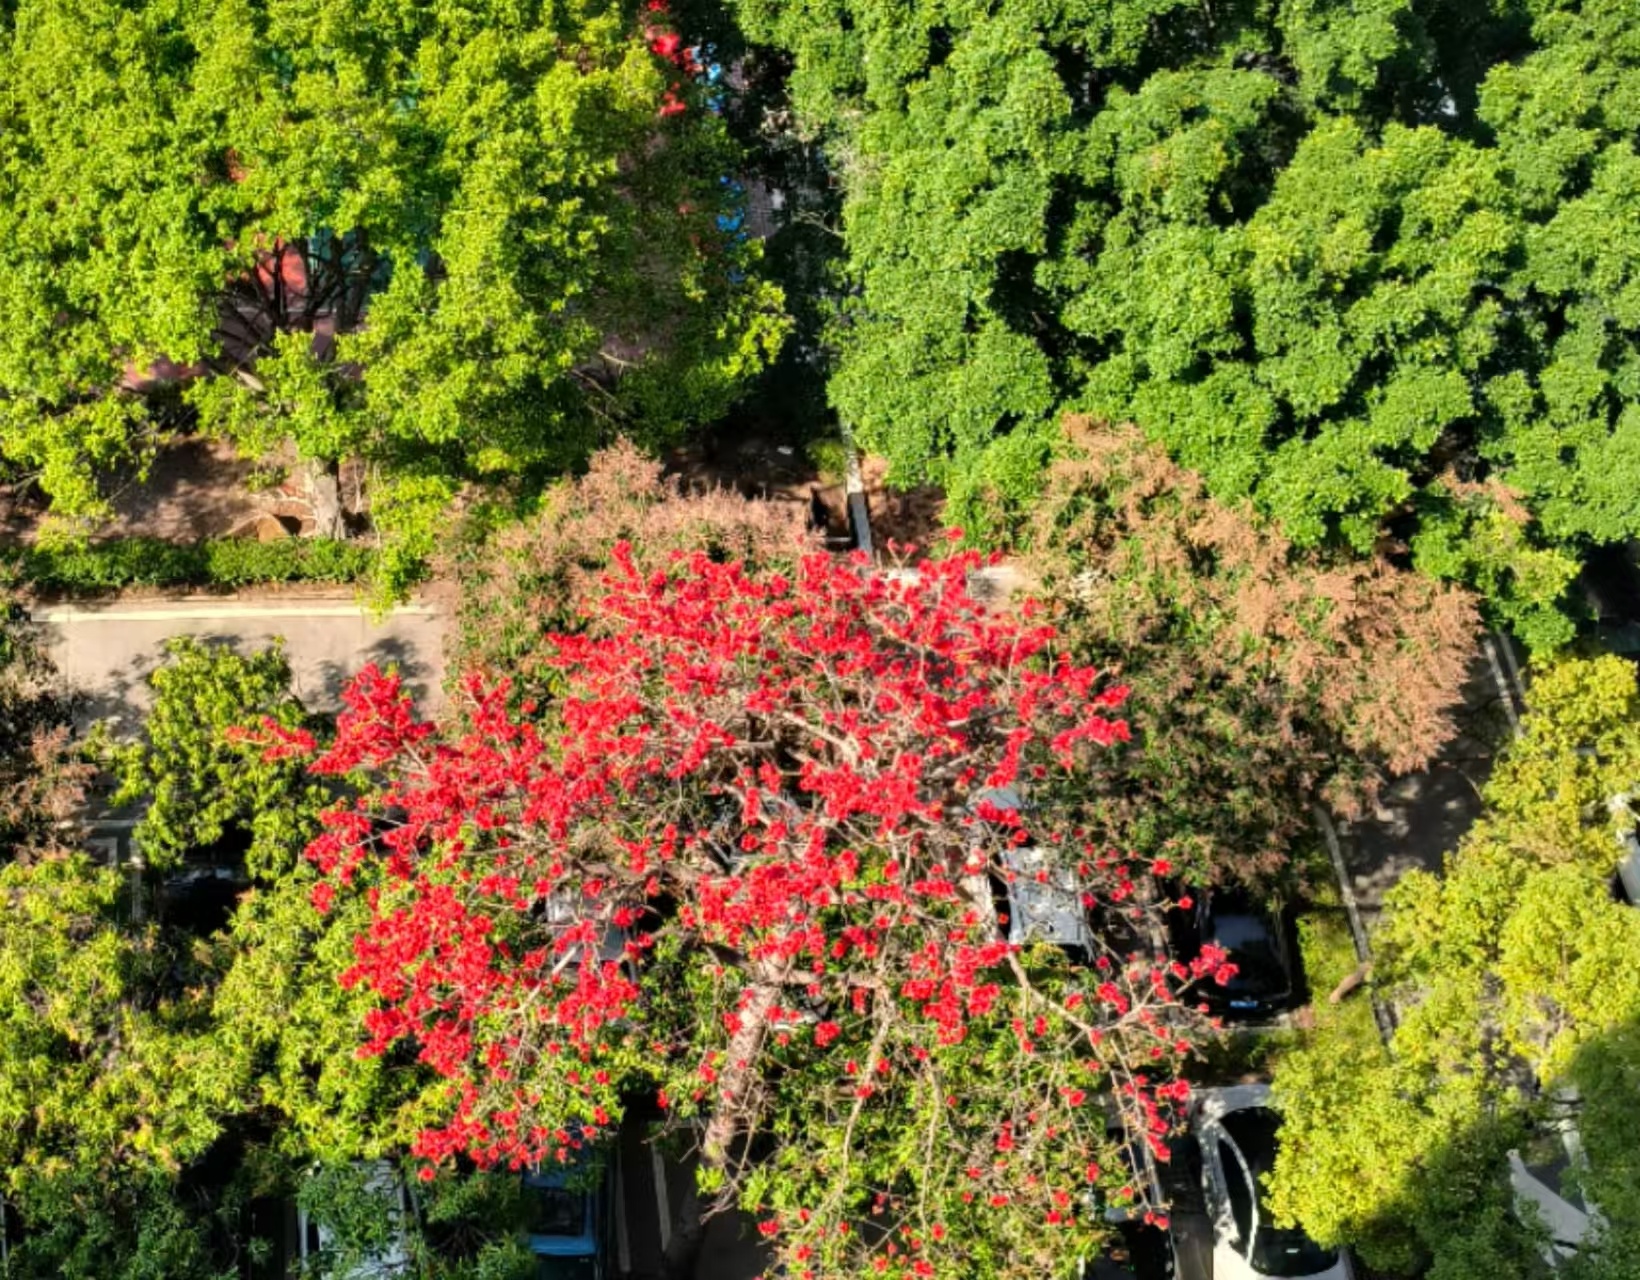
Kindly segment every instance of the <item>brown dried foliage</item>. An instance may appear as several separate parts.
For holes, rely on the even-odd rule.
[[[0,583],[0,860],[8,861],[57,854],[78,844],[78,821],[95,768],[76,750],[69,723],[69,706],[54,669],[40,645],[19,601]]]
[[[1437,477],[1437,482],[1462,503],[1480,505],[1499,512],[1512,524],[1522,528],[1532,523],[1534,517],[1518,492],[1495,478],[1479,481],[1463,480],[1449,467]]]
[[[1236,842],[1238,870],[1260,872],[1280,861],[1282,847],[1307,821],[1307,799],[1316,794],[1349,816],[1371,801],[1384,772],[1399,773],[1425,766],[1454,733],[1453,715],[1478,623],[1477,603],[1468,593],[1396,567],[1384,559],[1338,560],[1296,551],[1267,520],[1209,497],[1199,476],[1175,465],[1131,426],[1117,428],[1073,418],[1066,423],[1066,442],[1027,531],[1033,555],[1065,626],[1081,643],[1119,661],[1135,688],[1134,718],[1142,727],[1151,713],[1147,744],[1159,767],[1197,776],[1195,783],[1227,800],[1225,829],[1201,855],[1221,864]],[[1166,738],[1194,732],[1201,734],[1195,747]]]
[[[526,685],[540,679],[539,640],[548,631],[574,630],[582,624],[582,604],[609,562],[610,549],[621,539],[631,543],[636,561],[644,567],[663,568],[673,552],[705,550],[717,557],[759,564],[785,563],[820,544],[806,526],[806,509],[795,504],[749,500],[722,486],[690,491],[635,445],[623,440],[593,455],[586,475],[554,485],[532,517],[499,531],[455,567],[463,595],[452,670],[486,667],[507,672]]]

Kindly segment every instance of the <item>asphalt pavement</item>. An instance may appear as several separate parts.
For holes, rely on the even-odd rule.
[[[256,651],[282,636],[292,666],[295,692],[312,711],[337,711],[342,689],[352,676],[369,663],[398,668],[423,715],[434,716],[443,708],[444,642],[450,621],[430,604],[413,602],[375,619],[353,597],[294,597],[133,601],[36,607],[32,612],[53,661],[80,699],[79,718],[84,722],[105,721],[118,738],[135,733],[153,697],[146,678],[163,660],[163,643],[172,636],[188,635],[230,645],[242,652]]]
[[[1510,736],[1521,699],[1515,666],[1490,637],[1494,649],[1489,655],[1484,641],[1472,658],[1455,718],[1459,732],[1427,769],[1395,779],[1385,788],[1374,811],[1353,822],[1338,821],[1338,832],[1351,885],[1369,936],[1381,913],[1385,894],[1411,869],[1441,873],[1444,863],[1481,811],[1481,793],[1497,753]]]

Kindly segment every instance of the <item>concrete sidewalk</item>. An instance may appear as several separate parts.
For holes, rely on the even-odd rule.
[[[443,710],[444,642],[450,621],[429,604],[411,602],[376,621],[354,598],[252,598],[131,601],[39,607],[31,611],[50,654],[69,686],[82,697],[81,721],[107,720],[117,737],[134,734],[152,698],[146,676],[162,661],[164,640],[187,634],[230,645],[247,653],[283,636],[292,667],[296,693],[311,710],[336,711],[342,687],[365,664],[397,665],[424,716]]]

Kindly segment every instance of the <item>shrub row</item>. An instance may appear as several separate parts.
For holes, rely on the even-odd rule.
[[[376,551],[356,543],[324,539],[294,539],[266,542],[230,538],[208,539],[192,544],[175,544],[152,538],[127,538],[75,547],[31,548],[0,554],[0,559],[14,567],[22,581],[41,591],[88,594],[138,586],[233,588],[257,584],[299,582],[350,583],[365,577],[375,565]]]

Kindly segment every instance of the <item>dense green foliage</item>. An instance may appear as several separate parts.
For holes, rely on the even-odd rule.
[[[233,731],[267,718],[294,729],[309,719],[291,692],[291,672],[280,645],[245,659],[226,647],[207,645],[187,636],[166,643],[168,661],[150,676],[156,701],[144,724],[142,740],[118,752],[116,804],[140,803],[145,807],[134,833],[148,865],[156,871],[174,870],[189,852],[211,852],[235,834],[249,841],[242,854],[247,873],[259,879],[276,879],[290,871],[295,855],[317,831],[316,815],[330,795],[306,780],[297,762],[267,758],[258,747],[233,741]]]
[[[347,777],[320,786],[293,758],[272,757],[242,736],[273,724],[293,732],[321,726],[291,693],[289,665],[278,645],[249,656],[184,637],[169,642],[167,660],[150,678],[155,698],[139,740],[115,754],[119,801],[143,805],[136,832],[152,879],[202,863],[234,869],[246,886],[226,930],[212,939],[201,978],[210,995],[212,1049],[230,1063],[241,1090],[234,1103],[244,1114],[279,1117],[275,1147],[288,1158],[335,1162],[392,1154],[413,1131],[412,1105],[428,1079],[417,1069],[353,1060],[372,997],[339,981],[353,960],[353,939],[366,919],[365,882],[335,899],[328,915],[313,910],[317,874],[299,854],[320,829],[318,812],[348,788]]]
[[[561,469],[580,458],[610,420],[633,421],[654,439],[721,410],[782,340],[779,291],[747,275],[752,252],[725,246],[713,223],[733,151],[720,121],[695,103],[679,115],[659,114],[675,71],[648,50],[637,14],[625,5],[253,0],[231,3],[26,0],[0,9],[0,454],[36,476],[63,515],[102,515],[99,477],[140,464],[158,439],[192,421],[258,455],[287,441],[320,470],[353,455],[373,464],[372,518],[389,537],[391,584],[434,549],[438,516],[462,481]]]
[[[198,969],[155,926],[139,927],[122,918],[123,878],[77,854],[1,867],[0,982],[6,1032],[0,1050],[0,1151],[6,1170],[3,1189],[13,1212],[43,1228],[25,1248],[43,1250],[64,1275],[107,1275],[116,1238],[151,1256],[132,1272],[203,1274],[178,1262],[192,1247],[167,1222],[156,1187],[204,1156],[224,1134],[236,1085],[234,1073],[211,1039],[208,1000],[187,981]]]
[[[368,1275],[385,1255],[403,1258],[403,1274],[421,1280],[531,1280],[539,1274],[537,1261],[525,1246],[521,1235],[529,1217],[518,1178],[499,1174],[449,1175],[407,1193],[405,1213],[398,1212],[390,1179],[403,1177],[393,1165],[358,1162],[322,1166],[299,1179],[295,1202],[326,1230],[328,1244],[310,1263],[322,1276]]]
[[[1636,303],[1640,18],[1625,0],[1520,5],[1453,0],[1200,5],[1191,0],[912,0],[736,0],[748,35],[792,56],[791,92],[800,119],[822,134],[847,184],[843,228],[856,295],[836,336],[832,400],[866,445],[888,455],[900,480],[941,479],[971,518],[991,500],[1034,496],[1051,422],[1066,407],[1137,423],[1222,497],[1252,496],[1301,545],[1335,542],[1365,553],[1393,530],[1428,572],[1481,586],[1497,615],[1537,648],[1563,642],[1569,626],[1554,610],[1585,545],[1640,533],[1640,437],[1633,407],[1640,356]]]
[[[404,1110],[425,1082],[419,1072],[353,1060],[369,998],[340,985],[365,903],[345,898],[327,919],[310,906],[316,875],[296,859],[325,800],[299,769],[236,741],[231,729],[269,717],[292,728],[311,722],[289,691],[289,668],[278,648],[246,657],[188,640],[173,641],[167,661],[152,677],[155,701],[140,740],[112,755],[123,799],[145,807],[136,831],[148,868],[140,878],[72,851],[87,770],[69,753],[54,674],[19,620],[0,630],[0,705],[8,735],[0,765],[6,788],[0,816],[0,1011],[6,1027],[0,1050],[0,1185],[14,1234],[9,1276],[217,1280],[274,1243],[248,1214],[251,1200],[290,1193],[316,1160],[335,1166],[401,1149],[415,1122]],[[205,935],[163,906],[168,880],[202,863],[237,871],[245,888],[228,931]],[[490,1261],[513,1249],[504,1227]],[[468,1240],[467,1254],[484,1252],[482,1240]]]
[[[1640,742],[1639,698],[1633,666],[1613,657],[1550,668],[1534,684],[1525,730],[1486,789],[1487,811],[1440,877],[1412,871],[1391,893],[1377,948],[1376,986],[1399,1007],[1400,1021],[1387,1052],[1334,1026],[1280,1062],[1274,1083],[1286,1117],[1274,1191],[1279,1210],[1299,1219],[1318,1239],[1352,1243],[1376,1267],[1403,1268],[1424,1257],[1439,1280],[1530,1274],[1538,1245],[1513,1208],[1502,1162],[1507,1149],[1526,1144],[1555,1090],[1575,1084],[1582,1095],[1589,1156],[1586,1189],[1607,1215],[1610,1236],[1579,1260],[1588,1275],[1613,1275],[1640,1237],[1630,1179],[1637,1159],[1632,1125],[1609,1121],[1633,1102],[1632,1064],[1622,1058],[1640,1023],[1640,911],[1611,897],[1609,885],[1619,848],[1614,832],[1633,820],[1604,802],[1632,787]]]
[[[0,555],[10,562],[20,579],[41,592],[94,595],[134,587],[199,587],[225,589],[290,582],[355,583],[370,573],[377,561],[376,552],[363,545],[327,539],[260,541],[231,538],[209,539],[191,544],[173,543],[154,538],[138,537],[79,545],[39,545]]]

